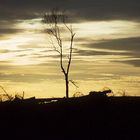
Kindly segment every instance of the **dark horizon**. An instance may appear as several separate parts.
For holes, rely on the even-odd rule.
[[[65,11],[69,18],[69,23],[72,23],[73,29],[76,34],[74,42],[74,50],[70,75],[70,79],[76,81],[79,87],[78,89],[74,86],[70,84],[70,97],[76,92],[80,92],[84,94],[88,94],[88,92],[93,90],[100,91],[107,87],[113,90],[116,95],[120,95],[121,92],[125,92],[127,95],[134,96],[140,96],[140,89],[139,85],[140,81],[140,31],[139,29],[140,25],[140,2],[137,0],[119,0],[115,1],[107,0],[88,0],[84,1],[78,0],[74,1],[74,0],[30,0],[2,0],[0,7],[0,64],[0,85],[4,87],[9,94],[22,93],[24,90],[26,98],[34,96],[39,98],[54,97],[65,97],[65,88],[64,79],[58,64],[58,60],[59,58],[57,54],[49,51],[51,47],[47,36],[44,30],[46,26],[41,23],[43,14],[53,8],[57,7]],[[64,38],[64,43],[67,48],[68,35],[62,30],[62,35]],[[0,93],[4,93],[3,92],[0,88]]]

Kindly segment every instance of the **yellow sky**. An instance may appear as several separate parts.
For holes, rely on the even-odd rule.
[[[126,63],[125,62],[140,60],[140,59],[136,51],[130,48],[126,41],[120,44],[121,45],[117,44],[119,49],[116,48],[112,42],[112,48],[104,47],[104,43],[111,41],[121,40],[129,38],[135,38],[139,37],[140,33],[139,27],[140,25],[138,22],[116,20],[114,21],[104,21],[73,23],[73,28],[76,34],[75,41],[73,59],[71,71],[70,78],[76,81],[79,87],[78,89],[71,85],[70,86],[70,95],[72,96],[75,92],[79,91],[85,94],[92,90],[101,90],[105,87],[110,87],[117,95],[117,91],[125,90],[128,95],[139,95],[139,91],[140,89],[138,85],[140,81],[140,75],[139,73],[140,67],[136,67],[134,64]],[[21,20],[14,26],[10,29],[17,29],[20,31],[12,34],[6,34],[0,37],[0,85],[4,86],[8,93],[12,94],[25,92],[26,97],[34,96],[39,97],[44,97],[65,96],[65,87],[62,74],[58,64],[59,58],[55,52],[50,51],[52,48],[49,39],[48,35],[44,33],[45,25],[40,24],[40,19],[34,19],[30,20]],[[65,32],[61,32],[64,39],[64,46],[68,47],[68,34]],[[99,46],[101,42],[101,49]]]

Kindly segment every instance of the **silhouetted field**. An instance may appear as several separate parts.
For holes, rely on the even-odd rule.
[[[32,140],[36,139],[41,140],[45,139],[48,140],[82,140],[80,139],[89,140],[106,140],[104,139],[111,140],[126,140],[130,139],[134,140],[136,139],[140,139],[139,135],[140,129],[140,97],[117,97],[97,96],[87,95],[87,96],[71,98],[69,99],[57,99],[58,101],[44,104],[43,102],[47,102],[47,100],[40,99],[36,99],[8,102],[0,103],[0,120],[1,136],[4,140],[9,139],[19,139]]]

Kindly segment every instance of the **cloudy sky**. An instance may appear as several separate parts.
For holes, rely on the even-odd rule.
[[[101,90],[106,87],[108,87],[112,89],[116,95],[118,95],[125,91],[129,95],[140,95],[140,38],[140,4],[139,0],[119,0],[115,1],[109,0],[0,0],[0,85],[4,87],[8,93],[12,94],[25,92],[26,97],[34,96],[39,97],[44,97],[65,96],[65,87],[63,77],[58,63],[59,59],[58,54],[52,51],[48,51],[52,48],[48,35],[44,31],[48,27],[41,22],[43,14],[56,7],[65,10],[69,18],[69,24],[72,24],[74,32],[76,33],[74,44],[74,50],[70,78],[76,82],[79,87],[79,89],[72,85],[70,85],[70,96],[79,91],[85,94],[92,90]],[[64,40],[64,46],[68,46],[68,33],[62,31],[62,35]],[[0,94],[2,94],[3,90],[0,90]]]

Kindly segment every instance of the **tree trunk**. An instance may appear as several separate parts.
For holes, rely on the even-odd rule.
[[[66,90],[66,98],[69,98],[69,85],[68,74],[65,74],[65,78]]]

